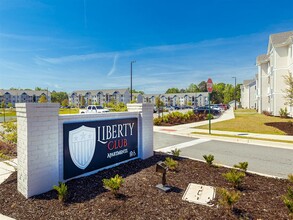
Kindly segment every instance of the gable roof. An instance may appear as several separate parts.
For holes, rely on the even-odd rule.
[[[0,96],[2,96],[6,93],[8,93],[13,96],[19,96],[23,94],[24,93],[25,93],[29,96],[34,96],[32,95],[39,96],[43,94],[47,95],[48,93],[48,96],[51,96],[51,92],[46,90],[37,91],[33,90],[0,90]]]
[[[270,57],[266,54],[262,54],[262,55],[257,56],[256,61],[257,64],[260,64],[268,62],[269,58]]]
[[[105,94],[114,94],[115,92],[119,92],[120,94],[124,94],[127,90],[129,93],[129,90],[127,89],[103,89],[105,90],[101,89],[103,90],[82,90],[74,91],[70,94],[76,93],[76,94],[84,96],[87,93],[91,93],[93,96],[93,94],[96,95],[97,93],[101,92]]]
[[[271,43],[275,46],[277,46],[281,44],[286,44],[286,42],[287,42],[289,38],[293,36],[293,31],[287,31],[289,32],[284,32],[280,33],[272,34],[270,36]]]

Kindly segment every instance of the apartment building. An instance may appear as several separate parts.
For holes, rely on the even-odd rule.
[[[98,105],[102,105],[110,102],[119,103],[121,102],[125,104],[130,102],[130,93],[128,89],[107,89],[105,90],[84,90],[76,91],[72,92],[69,96],[69,101],[70,105],[80,106],[83,105],[87,106],[88,105],[97,103]]]
[[[70,105],[80,106],[83,105],[88,106],[86,105],[95,104],[102,105],[111,102],[117,103],[121,103],[121,102],[125,104],[130,102],[130,97],[131,95],[128,89],[108,89],[104,90],[84,90],[76,91],[72,92],[69,96],[69,101]],[[155,105],[156,98],[160,96],[160,100],[164,103],[165,106],[182,106],[187,105],[198,106],[202,106],[208,104],[208,92],[200,92],[198,93],[186,93],[164,94],[145,94],[143,95],[139,93],[133,93],[133,100],[138,103],[152,103]]]
[[[146,103],[151,103],[155,104],[156,97],[160,97],[160,99],[164,104],[166,106],[184,106],[188,105],[195,106],[203,106],[207,104],[208,104],[208,92],[199,92],[197,93],[182,93],[162,94],[147,94],[143,95],[143,102]]]
[[[48,102],[51,102],[51,93],[48,91],[44,90],[40,91],[28,90],[0,90],[0,102],[1,104],[4,100],[6,107],[10,102],[14,108],[16,102],[17,103],[24,103],[33,102],[37,103],[39,100],[41,96],[45,96]]]
[[[293,116],[293,108],[285,105],[286,101],[284,97],[285,93],[284,91],[287,85],[285,84],[284,77],[289,74],[292,74],[293,70],[293,31],[289,31],[270,35],[268,45],[267,54],[264,54],[257,57],[256,62],[258,69],[256,77],[256,84],[257,92],[256,90],[257,106],[258,112],[260,113],[265,110],[271,112],[275,116],[279,116],[279,112],[281,108],[287,107],[287,109],[290,113],[291,117]]]
[[[257,109],[257,104],[256,89],[257,91],[256,84],[256,80],[254,79],[250,80],[244,80],[243,84],[240,86],[241,92],[241,98],[240,100],[242,108],[253,109]]]

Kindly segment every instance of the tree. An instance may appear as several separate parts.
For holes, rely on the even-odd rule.
[[[287,87],[284,91],[285,95],[284,97],[286,101],[285,104],[286,105],[291,106],[289,107],[293,106],[293,77],[291,73],[289,71],[288,75],[284,76],[284,81]]]
[[[8,105],[7,103],[8,108],[12,108],[13,106],[13,104],[9,102]]]
[[[43,89],[40,87],[35,87],[35,91],[39,91],[46,90],[48,89]]]
[[[174,88],[169,88],[166,92],[166,94],[176,93],[180,93],[179,89],[177,88],[172,87]]]
[[[143,95],[145,93],[143,91],[132,89],[132,93],[139,93]],[[127,89],[130,90],[130,88]]]
[[[198,89],[199,87],[200,92],[207,92],[207,85],[206,81],[203,81],[198,84]]]
[[[5,102],[3,100],[1,103],[1,108],[5,108]]]
[[[228,104],[230,101],[234,100],[234,89],[232,85],[231,84],[227,84],[225,87],[224,92],[223,90],[224,98],[224,104]]]
[[[200,91],[197,85],[192,83],[191,83],[186,90],[187,93],[193,93],[200,92]]]
[[[45,95],[41,95],[38,101],[40,103],[46,103],[47,101],[47,99]]]
[[[211,102],[213,103],[217,103],[217,104],[225,102],[224,101],[224,95],[225,85],[226,87],[225,83],[220,83],[216,84],[217,83],[213,84],[213,92],[211,94]]]
[[[66,98],[68,101],[68,94],[65,92],[60,92],[52,91],[51,96],[51,101],[55,103],[58,103],[62,105],[62,103]]]
[[[68,103],[68,99],[64,99],[61,104],[64,108],[65,107],[68,106],[69,102]]]

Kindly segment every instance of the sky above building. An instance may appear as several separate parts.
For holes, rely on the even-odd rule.
[[[293,30],[293,0],[270,1],[264,0],[211,0],[207,1],[191,0],[44,0],[0,0],[0,88],[8,89],[12,87],[19,88],[29,88],[42,87],[51,90],[72,92],[73,90],[125,88],[130,87],[130,61],[137,60],[133,65],[133,88],[150,93],[162,93],[172,87],[185,88],[192,83],[197,84],[210,78],[216,83],[222,82],[234,84],[233,77],[237,77],[237,83],[254,78],[257,71],[255,64],[256,56],[267,52],[268,39],[270,34]]]

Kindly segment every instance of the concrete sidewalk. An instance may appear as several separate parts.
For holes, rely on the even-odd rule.
[[[0,184],[2,184],[12,173],[16,171],[17,165],[17,159],[14,159],[10,161],[9,160],[1,161],[0,164]],[[0,213],[0,219],[3,220],[12,220],[14,219],[7,216],[5,216]]]
[[[285,135],[274,135],[253,133],[241,132],[231,132],[227,131],[211,130],[211,134],[214,134],[218,136],[210,135],[208,129],[197,129],[196,127],[207,124],[210,122],[207,120],[193,123],[174,126],[154,126],[154,132],[160,132],[169,134],[200,138],[201,137],[218,140],[230,141],[231,142],[249,143],[282,148],[293,149],[293,136]],[[233,108],[231,108],[224,112],[219,118],[211,120],[211,123],[214,123],[229,120],[235,118]],[[279,141],[291,141],[292,143],[277,142]],[[196,134],[195,132],[198,132],[202,134]],[[232,136],[227,138],[226,135]],[[258,139],[264,139],[262,140],[256,140]]]
[[[16,171],[17,165],[17,159],[14,159],[10,161],[9,160],[1,161],[0,164],[0,184],[4,182],[12,173]]]

